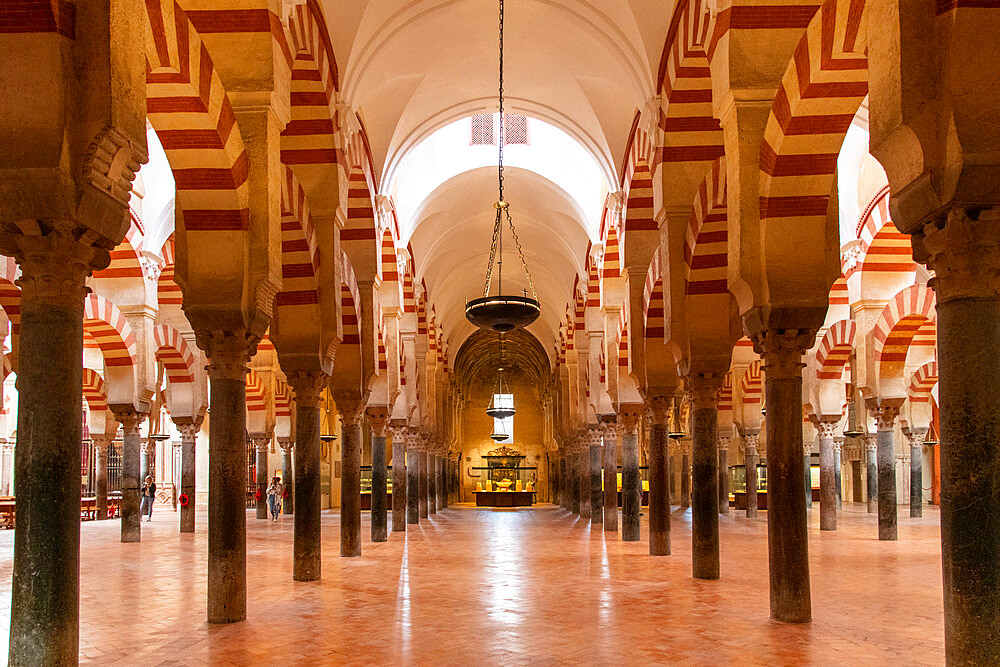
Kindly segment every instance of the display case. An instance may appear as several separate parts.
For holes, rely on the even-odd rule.
[[[371,510],[372,474],[372,466],[361,466],[361,510]],[[391,507],[392,497],[392,466],[387,466],[387,507]]]

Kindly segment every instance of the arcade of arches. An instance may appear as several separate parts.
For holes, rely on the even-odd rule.
[[[1000,1],[507,0],[505,24],[505,116],[496,113],[497,9],[495,0],[147,0],[140,2],[9,0],[0,4],[0,298],[3,334],[0,491],[0,566],[9,596],[9,664],[66,664],[84,660],[455,662],[462,651],[512,662],[614,661],[1000,663],[1000,78]],[[500,124],[507,132],[505,190],[533,283],[524,278],[513,242],[502,248],[506,290],[537,289],[541,317],[499,343],[464,319],[465,300],[481,295],[496,197],[496,162]],[[484,414],[503,363],[517,414],[501,423]],[[151,521],[139,508],[145,478],[156,482]],[[270,523],[269,486],[278,477],[280,518]]]

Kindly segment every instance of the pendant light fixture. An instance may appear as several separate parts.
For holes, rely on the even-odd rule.
[[[680,409],[680,399],[675,395],[673,403],[673,407],[671,419],[671,423],[669,427],[668,438],[676,440],[683,438],[686,434],[683,429],[681,422]]]
[[[505,419],[514,416],[516,413],[513,403],[513,395],[505,379],[505,367],[504,344],[503,334],[498,334],[499,356],[499,363],[496,382],[494,386],[494,390],[489,404],[486,410],[487,414],[495,419]],[[502,397],[511,395],[511,400],[509,406]],[[501,439],[507,439],[506,435]]]
[[[504,51],[504,0],[499,0],[499,108],[500,116],[498,178],[499,200],[494,204],[496,215],[483,295],[466,303],[466,318],[478,327],[503,333],[529,325],[537,319],[540,313],[540,305],[509,210],[509,204],[504,198],[504,169],[503,165],[504,127],[503,57]],[[502,260],[504,222],[509,227],[526,277],[529,290],[524,290],[522,295],[505,295],[503,291]],[[494,263],[497,267],[497,293],[491,296],[490,292]]]

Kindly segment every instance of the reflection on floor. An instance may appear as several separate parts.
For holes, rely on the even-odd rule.
[[[143,543],[120,545],[118,521],[88,522],[82,526],[81,661],[105,664],[229,664],[380,663],[489,664],[638,662],[820,664],[886,663],[942,664],[943,628],[938,511],[927,507],[922,519],[910,519],[900,507],[899,542],[877,542],[876,519],[861,506],[845,505],[838,533],[820,533],[818,505],[809,511],[814,622],[797,627],[768,620],[766,514],[755,520],[732,514],[722,517],[722,580],[707,583],[690,577],[690,512],[674,508],[672,557],[648,557],[644,522],[642,543],[622,543],[617,534],[597,533],[558,507],[542,505],[533,509],[487,510],[455,505],[407,534],[391,534],[389,543],[370,544],[365,517],[362,558],[340,559],[337,513],[324,514],[323,582],[298,584],[291,579],[292,521],[257,521],[248,513],[248,622],[211,628],[205,621],[206,517],[201,515],[195,536],[178,534],[176,513],[162,511],[142,527]],[[9,620],[12,531],[0,532],[0,619]],[[7,627],[0,627],[0,641],[7,642]]]

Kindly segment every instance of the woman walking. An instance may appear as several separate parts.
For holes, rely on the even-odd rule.
[[[281,502],[283,490],[283,485],[279,477],[275,476],[272,480],[266,491],[267,495],[267,500],[272,520],[277,521],[281,510]]]

